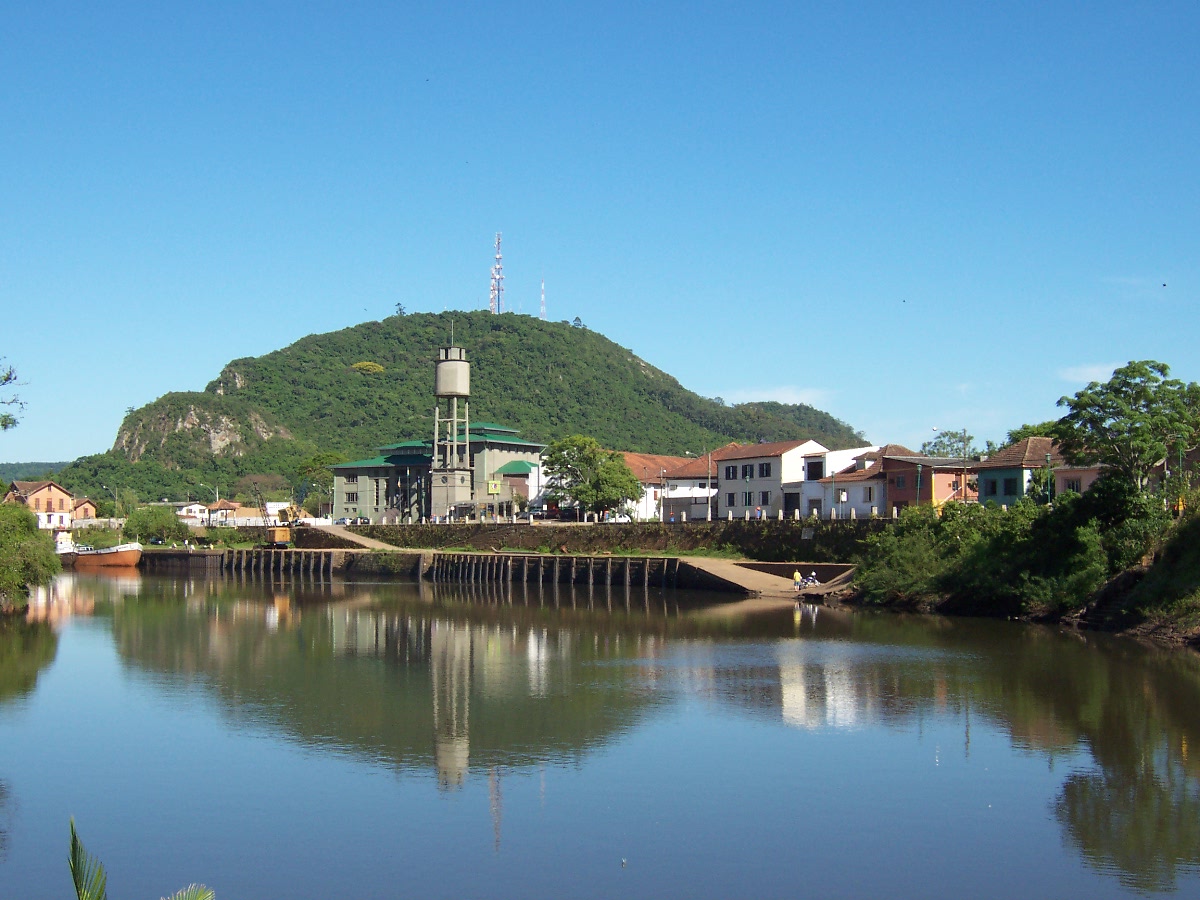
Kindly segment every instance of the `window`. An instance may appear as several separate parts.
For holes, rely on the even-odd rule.
[[[64,500],[60,498],[58,501],[58,510],[63,512],[64,508]]]
[[[771,477],[772,466],[770,462],[765,462],[763,463],[759,463],[758,468],[758,476],[761,478],[767,478]]]
[[[753,493],[748,491],[742,494],[743,501],[742,505],[748,507],[753,505]]]
[[[818,480],[825,477],[825,471],[824,460],[814,460],[806,462],[806,473],[805,478],[808,480]]]
[[[996,496],[998,493],[998,483],[996,479],[986,479],[982,482],[983,494],[985,496]]]
[[[380,498],[381,488],[380,481],[376,479],[375,484],[375,506],[378,507],[380,503]]]
[[[1018,496],[1020,491],[1018,478],[1004,478],[1004,494],[1007,496]]]
[[[1077,493],[1082,493],[1081,479],[1066,479],[1064,482],[1064,490]]]
[[[744,479],[749,479],[753,477],[754,468],[753,464],[744,464],[741,469],[741,474]]]
[[[769,506],[771,502],[771,491],[760,491],[760,505],[765,506]]]
[[[866,503],[870,503],[874,501],[874,491],[873,486],[864,486],[863,491],[863,501]]]
[[[349,484],[357,484],[358,478],[357,474],[348,474],[344,476],[345,483]]]
[[[897,489],[904,489],[906,486],[906,476],[902,475],[897,475],[895,479],[895,485]]]
[[[702,489],[706,488],[707,487],[707,483],[703,481],[697,483],[697,488]]]
[[[726,494],[726,503],[727,507],[732,507],[736,505],[736,500],[735,493],[731,492]]]
[[[668,485],[668,489],[671,491],[675,491],[678,490],[678,484],[673,483]]]
[[[345,495],[345,503],[358,503],[358,492],[350,492]]]
[[[727,465],[725,468],[725,478],[728,480],[737,480],[737,465]]]
[[[40,498],[35,498],[33,502],[33,507],[35,511],[40,511]]]

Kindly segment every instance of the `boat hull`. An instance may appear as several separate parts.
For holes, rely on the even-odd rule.
[[[64,553],[60,557],[64,565],[80,569],[109,568],[127,568],[136,567],[140,562],[143,551],[140,544],[124,544],[116,547],[98,550]]]

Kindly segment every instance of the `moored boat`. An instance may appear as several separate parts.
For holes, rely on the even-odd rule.
[[[60,551],[60,559],[64,566],[85,569],[115,567],[128,568],[137,566],[141,560],[143,549],[141,543],[133,542],[118,545],[110,548],[96,549],[79,545]]]

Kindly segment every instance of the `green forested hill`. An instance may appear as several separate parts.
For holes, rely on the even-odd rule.
[[[273,472],[294,479],[297,463],[318,451],[336,451],[354,459],[385,443],[431,433],[433,363],[437,348],[451,341],[466,348],[472,367],[471,419],[507,424],[542,442],[575,433],[587,434],[616,449],[677,454],[702,451],[733,439],[747,441],[812,438],[834,449],[863,442],[851,426],[804,404],[752,403],[728,406],[686,390],[677,381],[596,332],[519,315],[461,312],[396,316],[326,334],[309,336],[277,352],[231,362],[203,392],[171,393],[126,416],[110,453],[80,459],[59,473],[64,485],[101,497],[101,484],[128,486],[144,497],[197,494],[196,482],[227,484],[246,474]]]

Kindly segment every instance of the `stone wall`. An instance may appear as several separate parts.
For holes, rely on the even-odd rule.
[[[676,524],[642,523],[622,525],[532,525],[488,524],[355,526],[353,532],[402,548],[424,549],[517,550],[579,554],[626,552],[672,555],[708,551],[726,552],[761,561],[853,562],[866,536],[891,526],[886,520],[860,520],[828,521],[744,521]],[[343,540],[316,530],[295,529],[296,546],[308,549],[345,546]]]

